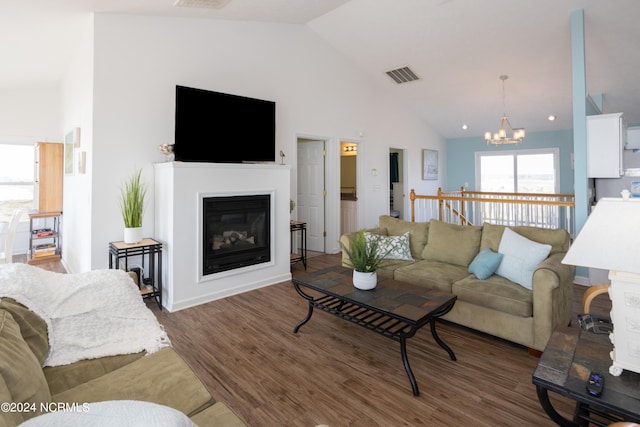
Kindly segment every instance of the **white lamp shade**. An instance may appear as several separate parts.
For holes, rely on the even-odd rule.
[[[571,246],[562,263],[571,265],[589,267],[624,272],[636,273],[640,274],[640,199],[626,198],[602,198],[596,205],[579,234]]]

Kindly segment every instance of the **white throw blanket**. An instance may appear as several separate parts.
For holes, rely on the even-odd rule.
[[[85,273],[65,274],[47,271],[31,265],[15,263],[11,264],[0,264],[0,297],[12,297],[43,318],[47,322],[50,350],[43,366],[65,365],[81,360],[123,354],[131,354],[146,350],[149,354],[171,345],[168,336],[153,314],[145,305],[135,284],[126,272],[119,270],[97,270]]]

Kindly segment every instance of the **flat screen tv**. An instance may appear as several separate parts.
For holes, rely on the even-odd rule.
[[[275,162],[275,102],[177,85],[176,90],[174,155],[176,161],[193,162],[236,163]]]

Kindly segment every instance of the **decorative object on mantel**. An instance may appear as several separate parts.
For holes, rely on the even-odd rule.
[[[609,270],[609,277],[611,284],[608,291],[612,302],[611,319],[615,330],[609,335],[614,348],[610,355],[613,362],[609,369],[610,375],[619,376],[624,369],[640,373],[640,265],[638,256],[640,249],[640,199],[629,197],[629,190],[622,190],[622,198],[603,198],[599,200],[562,262],[566,264]]]
[[[281,150],[280,149],[279,154],[281,158],[281,165],[284,165],[284,162],[285,154],[283,150]]]
[[[356,288],[362,290],[370,290],[375,288],[377,284],[377,270],[386,254],[380,253],[379,249],[378,240],[367,241],[364,228],[356,234],[348,249],[341,241],[340,244],[343,250],[347,254],[349,261],[347,265],[353,268],[353,283]]]
[[[165,161],[169,162],[169,161],[173,160],[174,156],[174,144],[168,144],[164,143],[159,145],[159,151],[163,153],[165,156]]]
[[[125,182],[125,186],[121,190],[121,211],[124,223],[124,243],[139,243],[143,238],[142,233],[142,221],[144,210],[144,201],[146,194],[147,188],[146,184],[141,181],[141,170],[138,170],[129,177]]]
[[[485,141],[489,144],[495,145],[510,144],[517,144],[521,143],[525,136],[525,129],[521,128],[513,129],[508,116],[503,112],[500,125],[498,132],[493,134],[489,130],[485,134]],[[502,81],[503,91],[503,111],[506,111],[504,82],[508,79],[508,75],[502,75],[499,77]],[[510,132],[511,132],[511,136],[507,136],[507,132],[505,128],[505,124],[507,125]]]

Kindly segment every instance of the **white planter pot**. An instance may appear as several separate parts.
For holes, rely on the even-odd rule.
[[[377,272],[359,272],[353,269],[353,283],[356,288],[362,290],[370,290],[375,288],[377,284]]]
[[[124,242],[128,244],[132,244],[137,243],[143,240],[142,229],[142,227],[128,228],[124,227]]]

